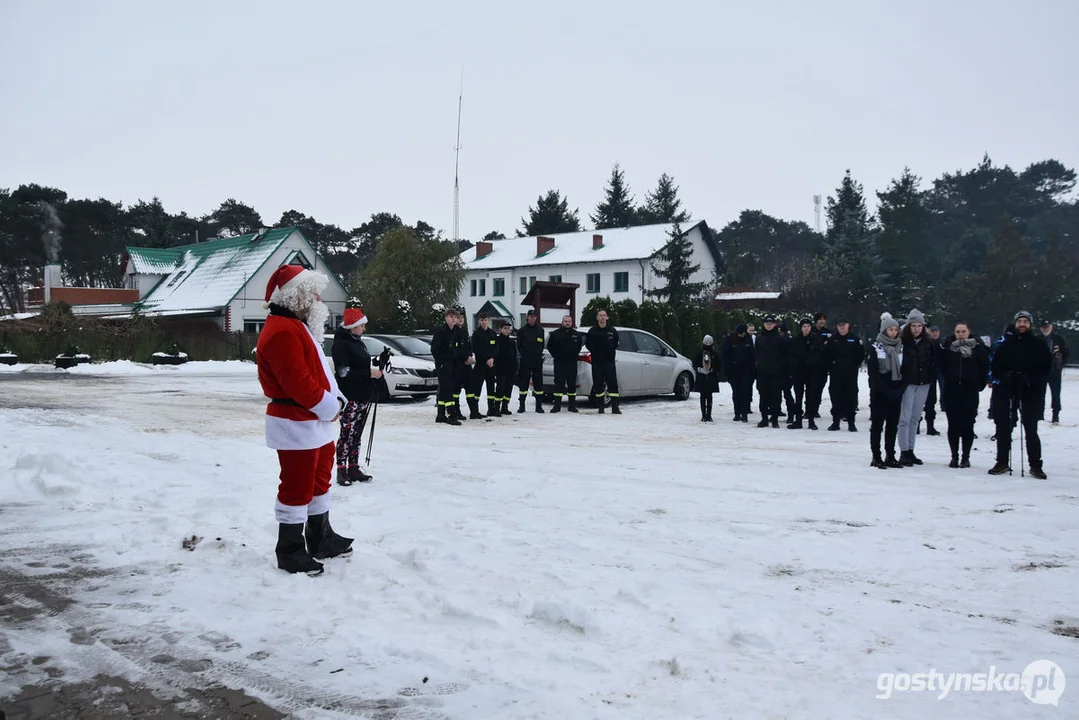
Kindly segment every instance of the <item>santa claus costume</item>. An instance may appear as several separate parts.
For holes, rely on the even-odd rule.
[[[296,266],[281,266],[274,272],[266,288],[266,306],[270,311],[257,342],[258,377],[265,395],[271,399],[266,410],[265,434],[267,446],[277,451],[280,465],[280,480],[274,514],[280,526],[276,552],[278,567],[291,573],[322,574],[324,567],[318,560],[352,555],[351,540],[333,532],[329,520],[331,477],[335,461],[336,420],[347,401],[339,390],[318,338],[329,313],[319,295],[329,283],[327,276]]]

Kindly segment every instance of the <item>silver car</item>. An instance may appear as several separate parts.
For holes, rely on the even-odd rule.
[[[691,361],[655,335],[640,329],[617,327],[619,335],[619,348],[616,353],[616,365],[620,397],[637,397],[673,394],[680,400],[688,399],[694,386],[694,373]],[[584,344],[588,328],[576,328],[582,337],[582,349],[578,364],[577,383],[577,395],[582,398],[586,396],[591,404],[596,405],[596,399],[592,395],[592,375],[591,356]],[[554,385],[554,372],[553,359],[545,349],[544,354],[543,377],[546,398],[551,398],[550,391]]]

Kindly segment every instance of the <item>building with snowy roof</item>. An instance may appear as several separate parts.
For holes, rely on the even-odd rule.
[[[530,307],[524,301],[537,281],[580,285],[574,297],[578,323],[582,310],[593,297],[608,297],[615,302],[628,299],[641,303],[649,299],[647,292],[666,283],[652,271],[651,262],[669,240],[673,224],[657,224],[632,227],[483,241],[460,254],[466,273],[459,300],[472,324],[480,311],[521,326]],[[713,232],[703,219],[684,230],[692,249],[691,264],[701,265],[689,281],[711,283],[722,268],[722,258]],[[556,324],[561,320],[561,310],[546,308],[540,310],[541,323]]]
[[[297,265],[324,273],[331,281],[321,297],[331,311],[331,326],[337,326],[343,314],[347,297],[346,289],[298,229],[289,227],[262,230],[253,234],[215,239],[190,245],[166,248],[126,248],[125,284],[127,289],[138,291],[139,297],[131,309],[150,317],[192,317],[211,318],[226,332],[259,332],[269,311],[263,307],[266,287],[273,272],[282,265]]]

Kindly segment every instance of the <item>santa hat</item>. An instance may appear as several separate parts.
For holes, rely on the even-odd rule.
[[[362,310],[357,308],[345,309],[344,313],[342,327],[346,329],[351,329],[361,325],[367,324],[367,319]]]
[[[296,265],[285,265],[277,268],[271,276],[266,289],[264,306],[268,307],[271,302],[278,302],[305,290],[316,293],[324,289],[328,283],[328,277]]]

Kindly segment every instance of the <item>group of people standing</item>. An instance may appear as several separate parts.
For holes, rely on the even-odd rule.
[[[908,467],[924,464],[914,451],[924,414],[928,435],[940,435],[935,426],[935,409],[938,399],[947,417],[951,468],[968,468],[981,392],[989,385],[993,390],[990,417],[996,422],[997,459],[989,474],[998,475],[1011,471],[1011,436],[1016,423],[1022,422],[1031,476],[1045,479],[1037,423],[1044,419],[1046,388],[1052,392],[1052,423],[1059,423],[1061,372],[1068,359],[1068,346],[1048,321],[1041,322],[1042,335],[1034,336],[1032,316],[1023,310],[991,348],[975,336],[968,322],[957,322],[951,335],[941,340],[939,328],[927,326],[923,313],[914,308],[902,324],[889,313],[883,313],[878,334],[865,346],[844,318],[837,321],[834,333],[828,329],[825,314],[801,319],[793,336],[772,316],[765,317],[759,335],[750,324],[739,325],[717,352],[712,336],[706,335],[694,361],[703,422],[712,422],[713,394],[718,391],[721,366],[732,389],[735,422],[748,422],[754,383],[759,397],[760,428],[779,428],[779,416],[786,415],[788,429],[816,428],[824,387],[829,386],[833,432],[846,422],[849,431],[856,432],[855,415],[858,408],[858,374],[864,361],[869,375],[871,466],[882,469]],[[786,413],[780,409],[785,399]]]
[[[431,347],[439,381],[435,422],[458,426],[465,420],[491,418],[512,414],[510,403],[514,383],[518,388],[518,413],[524,413],[530,386],[536,413],[545,413],[542,403],[546,392],[543,375],[544,349],[552,356],[554,368],[552,413],[560,412],[564,404],[568,412],[577,412],[577,384],[578,363],[582,349],[586,347],[591,355],[593,394],[599,401],[599,413],[604,413],[605,400],[610,397],[612,414],[621,414],[615,358],[619,343],[618,331],[608,321],[608,313],[601,309],[597,314],[597,322],[583,338],[573,324],[573,317],[565,314],[560,325],[547,336],[535,310],[527,311],[525,324],[517,330],[515,339],[511,324],[503,324],[497,332],[491,328],[489,315],[478,315],[478,326],[470,336],[465,327],[463,312],[455,308],[447,308],[444,322],[432,335]],[[479,402],[485,387],[487,395],[486,414],[480,412]],[[467,418],[461,410],[458,398],[463,394],[469,410]]]

